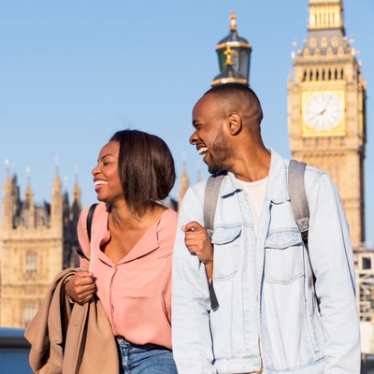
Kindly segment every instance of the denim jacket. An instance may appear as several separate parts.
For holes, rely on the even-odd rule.
[[[220,308],[214,311],[210,309],[208,286],[204,266],[185,247],[182,226],[193,220],[203,223],[203,204],[206,181],[189,188],[185,196],[180,211],[177,235],[174,251],[173,270],[172,323],[173,329],[173,350],[179,374],[246,373],[264,368],[267,374],[279,373],[296,374],[358,374],[360,370],[360,347],[359,324],[356,302],[352,249],[347,224],[338,194],[330,179],[325,173],[308,166],[305,175],[305,187],[310,210],[310,222],[308,250],[304,245],[294,219],[288,193],[287,180],[288,162],[272,150],[269,176],[263,211],[255,235],[250,206],[239,184],[231,172],[224,178],[218,199],[212,241],[214,245],[214,260],[213,281]]]

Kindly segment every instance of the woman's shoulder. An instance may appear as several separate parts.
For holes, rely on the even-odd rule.
[[[170,208],[166,208],[162,214],[161,217],[161,222],[166,225],[171,224],[176,224],[178,217],[178,215],[176,211]]]
[[[165,210],[162,214],[157,228],[158,234],[158,238],[160,243],[168,243],[173,244],[175,239],[177,223],[177,219],[178,215],[174,210],[169,208]]]
[[[105,216],[107,212],[107,208],[105,203],[100,203],[95,203],[87,207],[84,207],[81,211],[80,216],[80,220],[86,220],[88,216],[90,210],[93,209],[93,212],[95,219]]]

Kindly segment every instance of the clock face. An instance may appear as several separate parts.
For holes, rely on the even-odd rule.
[[[304,104],[303,117],[304,122],[310,127],[316,130],[323,131],[331,130],[337,127],[343,119],[344,111],[344,102],[342,96],[334,92],[318,92],[310,95]]]

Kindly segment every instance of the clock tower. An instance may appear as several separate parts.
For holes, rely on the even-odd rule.
[[[356,56],[356,52],[346,36],[343,15],[343,0],[309,0],[309,20],[308,31],[303,48],[293,55],[293,70],[288,83],[288,125],[290,146],[293,158],[304,161],[325,171],[332,177],[340,193],[350,227],[351,236],[354,247],[358,247],[365,239],[364,226],[364,166],[366,135],[365,125],[365,85]]]

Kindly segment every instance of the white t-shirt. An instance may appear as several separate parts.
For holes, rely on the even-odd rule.
[[[240,180],[239,181],[247,197],[250,204],[254,222],[256,231],[263,207],[265,198],[266,190],[268,180],[268,176],[260,180],[252,182],[247,182]]]

